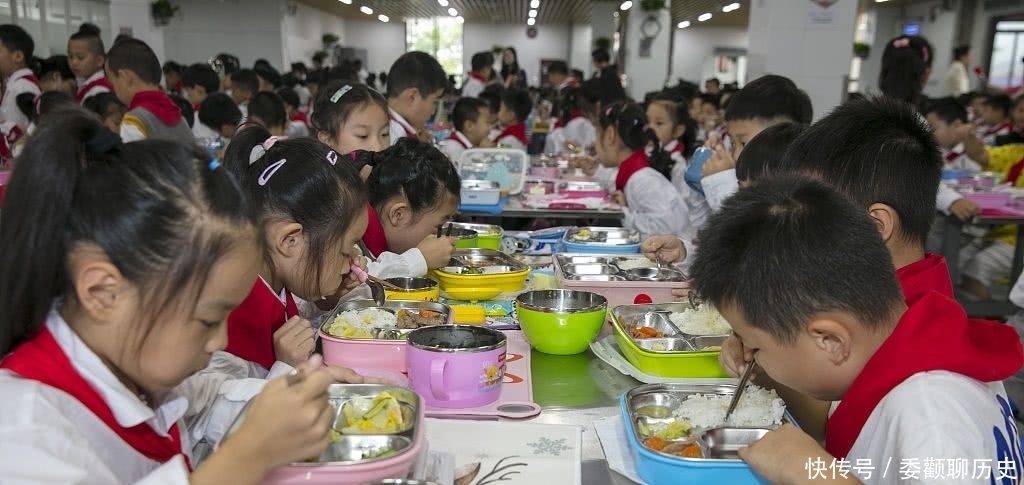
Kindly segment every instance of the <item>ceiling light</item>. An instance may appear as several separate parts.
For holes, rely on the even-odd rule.
[[[339,0],[339,2],[344,3],[342,4],[351,5],[352,4],[352,0]]]
[[[539,8],[540,2],[539,0],[531,0],[530,4],[530,8],[535,9]]]
[[[527,23],[530,27],[531,26],[535,25],[536,21],[536,19],[534,18],[529,18],[528,20],[527,18]]]
[[[360,6],[360,11],[364,13],[364,14],[371,15],[373,14],[373,10],[370,7],[366,6],[362,6],[361,8]]]
[[[612,13],[614,18],[619,18],[619,13],[620,12],[616,11]]]
[[[698,21],[703,22],[711,19],[713,14],[709,13],[704,13],[698,17]]]
[[[448,10],[449,15],[455,17],[453,16],[458,16],[458,12],[454,7],[450,7]]]
[[[389,22],[389,17],[383,14],[379,14],[381,15],[378,15],[378,19],[382,22]]]
[[[446,7],[449,5],[449,1],[447,0],[438,0],[439,5],[442,7]]]
[[[464,23],[465,19],[461,16],[456,16],[455,19],[456,22],[461,24]]]
[[[722,12],[727,13],[731,12],[740,8],[741,4],[735,2],[722,7]]]
[[[889,1],[887,0],[875,0],[876,3],[883,3]]]
[[[537,11],[535,10],[530,10],[529,13],[528,12],[530,18],[534,18],[537,17]]]
[[[682,21],[677,24],[677,28],[684,29],[690,26],[690,22],[688,21]]]
[[[620,10],[626,11],[630,9],[634,3],[630,0],[625,0],[620,6]]]

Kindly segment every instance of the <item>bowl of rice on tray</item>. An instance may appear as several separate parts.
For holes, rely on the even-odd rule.
[[[729,377],[719,363],[718,356],[722,344],[731,332],[729,324],[712,305],[705,303],[694,309],[687,303],[665,303],[661,304],[621,305],[614,308],[611,313],[612,326],[618,347],[628,362],[643,373],[666,378],[712,378]]]
[[[637,387],[622,395],[620,402],[622,417],[625,421],[628,445],[641,478],[650,485],[666,485],[680,483],[728,483],[732,485],[758,484],[765,483],[736,455],[737,451],[762,437],[785,422],[793,422],[775,391],[748,384],[729,422],[723,421],[731,398],[737,389],[735,385],[649,384]]]
[[[402,373],[406,371],[405,355],[407,343],[405,339],[408,332],[421,327],[451,323],[452,313],[448,306],[437,302],[421,301],[388,301],[381,307],[371,300],[355,300],[341,304],[335,316],[326,318],[319,330],[323,351],[323,356],[325,364],[354,368],[369,368],[384,369]]]

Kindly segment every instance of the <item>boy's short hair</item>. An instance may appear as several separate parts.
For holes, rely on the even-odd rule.
[[[605,49],[595,49],[592,53],[592,61],[595,63],[606,63],[610,62],[610,56],[609,52]]]
[[[211,94],[200,104],[198,117],[200,122],[218,132],[224,125],[236,126],[241,122],[242,114],[238,106],[228,94],[220,92],[216,92]]]
[[[489,66],[492,66],[494,60],[493,55],[489,52],[479,52],[474,54],[471,58],[471,68],[474,72],[478,72],[484,69]]]
[[[191,88],[198,86],[203,87],[208,95],[219,91],[220,87],[220,80],[218,74],[209,65],[200,63],[189,65],[182,73],[182,83],[184,87]]]
[[[412,51],[402,55],[392,64],[387,77],[387,87],[386,94],[388,98],[397,97],[408,88],[415,88],[420,92],[421,96],[425,97],[442,90],[448,86],[446,72],[434,57],[424,52]]]
[[[808,125],[788,122],[784,122],[766,128],[751,139],[745,146],[736,160],[735,170],[737,179],[741,181],[757,181],[769,174],[776,172],[779,164],[789,146],[805,131]]]
[[[287,116],[284,101],[277,94],[270,92],[259,92],[253,96],[248,105],[248,116],[257,118],[263,123],[265,128],[287,125]]]
[[[706,93],[702,93],[697,97],[701,100],[701,104],[711,104],[718,108],[719,104],[720,97],[718,95]]]
[[[501,96],[501,103],[515,113],[518,122],[524,122],[527,118],[532,110],[533,106],[528,91],[520,89],[509,89]]]
[[[924,115],[933,114],[938,118],[946,123],[951,124],[958,120],[964,123],[968,123],[968,113],[966,107],[954,98],[950,97],[946,97],[933,100],[927,104],[924,111]]]
[[[183,69],[181,65],[174,61],[168,61],[163,64],[162,68],[162,72],[165,74],[170,73],[174,73],[181,74]]]
[[[795,83],[786,77],[775,75],[765,75],[749,83],[736,93],[732,95],[724,116],[726,121],[747,120],[756,119],[766,121],[778,120],[809,124],[813,121],[813,112],[811,100],[807,94],[797,87]]]
[[[806,130],[792,143],[780,163],[779,170],[800,173],[815,177],[831,185],[865,210],[873,204],[882,203],[892,207],[900,218],[899,238],[924,246],[935,214],[935,199],[944,163],[938,145],[927,124],[911,104],[884,96],[848,102],[838,107]]]
[[[1013,105],[1013,101],[1007,94],[993,94],[987,96],[985,99],[984,104],[995,110],[1000,111],[1006,116],[1010,115]]]
[[[477,97],[487,102],[489,108],[492,113],[497,113],[500,109],[501,100],[504,94],[504,88],[499,84],[492,84],[485,87]]]
[[[231,84],[233,89],[240,88],[254,94],[259,91],[259,78],[255,70],[249,69],[241,69],[231,74]]]
[[[91,23],[84,23],[80,25],[79,30],[71,35],[69,40],[84,40],[89,42],[88,49],[94,54],[101,55],[105,55],[105,51],[104,44],[101,37],[101,29],[97,26]]]
[[[547,70],[548,74],[556,74],[569,75],[569,69],[567,63],[563,61],[554,61],[549,64]]]
[[[259,78],[261,78],[275,89],[281,86],[282,82],[282,75],[275,69],[268,65],[262,65],[256,67],[253,69]]]
[[[957,45],[953,50],[953,59],[956,60],[960,59],[963,56],[970,52],[971,46],[967,44]]]
[[[177,94],[170,94],[169,97],[174,104],[178,107],[189,128],[193,127],[195,116],[194,107],[187,99]]]
[[[141,81],[153,85],[158,85],[162,78],[162,68],[154,51],[143,41],[131,38],[119,41],[113,45],[107,55],[107,66],[110,71],[115,73],[121,70],[127,70],[136,74]]]
[[[294,109],[298,109],[300,105],[300,99],[297,93],[293,88],[287,87],[283,87],[276,90],[275,92],[282,100],[286,104]]]
[[[12,52],[21,51],[27,65],[33,57],[35,44],[33,38],[20,26],[12,24],[4,24],[0,26],[0,43],[7,49]]]
[[[477,121],[480,115],[480,108],[489,109],[488,104],[485,100],[479,98],[465,97],[461,97],[455,104],[452,111],[453,125],[456,130],[463,131],[465,123],[469,121]]]
[[[790,174],[765,178],[753,186],[739,191],[725,202],[721,211],[715,212],[701,232],[701,243],[690,271],[692,289],[721,308],[728,307],[740,312],[747,324],[764,331],[780,342],[793,343],[809,321],[824,312],[840,312],[851,315],[867,327],[880,327],[889,324],[903,299],[890,255],[873,222],[865,211],[824,183]]]
[[[66,55],[55,55],[39,62],[39,73],[41,77],[53,72],[58,72],[63,80],[74,80],[75,76],[71,69]]]
[[[113,92],[101,92],[85,99],[82,103],[83,108],[96,114],[102,119],[111,114],[112,110],[118,109],[124,112],[126,107]]]
[[[224,75],[230,75],[236,72],[240,69],[240,62],[237,56],[229,53],[220,53],[212,60],[221,66],[222,71]]]

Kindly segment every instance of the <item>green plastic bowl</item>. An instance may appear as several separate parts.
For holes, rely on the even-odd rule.
[[[533,348],[540,352],[558,355],[572,355],[584,352],[588,349],[590,344],[599,333],[605,321],[607,305],[606,298],[595,293],[562,289],[558,290],[541,290],[522,293],[516,298],[516,311],[520,326]]]

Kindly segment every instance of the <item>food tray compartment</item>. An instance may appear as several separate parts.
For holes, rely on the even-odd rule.
[[[527,172],[530,166],[530,160],[525,151],[513,149],[490,149],[472,148],[464,151],[458,161],[457,165],[460,176],[463,180],[487,180],[498,182],[501,192],[516,195],[522,192]]]
[[[506,254],[496,250],[477,248],[473,249],[461,249],[453,252],[452,259],[448,267],[441,269],[442,273],[449,272],[455,274],[462,274],[465,272],[460,270],[446,271],[449,268],[478,268],[482,269],[491,266],[496,266],[507,268],[509,273],[523,271],[530,268],[518,260]],[[477,273],[480,274],[494,274],[492,273]]]
[[[371,300],[354,300],[341,304],[337,313],[327,318],[321,325],[318,333],[322,343],[324,363],[331,365],[360,369],[384,369],[402,373],[406,371],[405,355],[407,343],[405,338],[412,329],[397,330],[376,336],[385,338],[354,338],[334,336],[328,330],[337,315],[345,311],[379,307]],[[418,301],[390,300],[385,302],[383,309],[397,314],[400,310],[415,311],[423,309],[441,313],[445,324],[452,322],[452,313],[449,306],[434,302]]]
[[[608,299],[609,308],[622,305],[633,304],[639,295],[654,302],[669,302],[675,300],[671,292],[672,288],[687,288],[687,282],[627,281],[625,277],[620,275],[600,275],[584,276],[567,273],[564,267],[570,264],[610,264],[620,268],[625,267],[643,267],[655,264],[641,255],[610,254],[605,251],[595,253],[556,253],[553,259],[555,275],[561,286],[570,289],[593,292],[600,294]]]
[[[622,228],[610,227],[574,227],[568,231],[564,237],[566,243],[597,245],[606,245],[611,246],[640,244],[640,237],[638,232]]]
[[[698,447],[702,456],[696,459],[652,450],[643,444],[646,437],[640,432],[643,426],[664,426],[673,421],[674,410],[690,395],[703,394],[733,395],[737,389],[734,385],[650,384],[637,387],[622,395],[620,399],[620,410],[627,427],[627,439],[639,476],[650,485],[667,485],[679,483],[726,483],[739,485],[768,483],[761,479],[744,463],[736,458],[735,451],[749,443],[748,439],[762,436],[769,430],[760,428],[711,427],[706,429],[694,428],[687,434],[673,440],[666,440],[676,451],[692,445]],[[793,422],[787,413],[783,418],[783,422]]]

